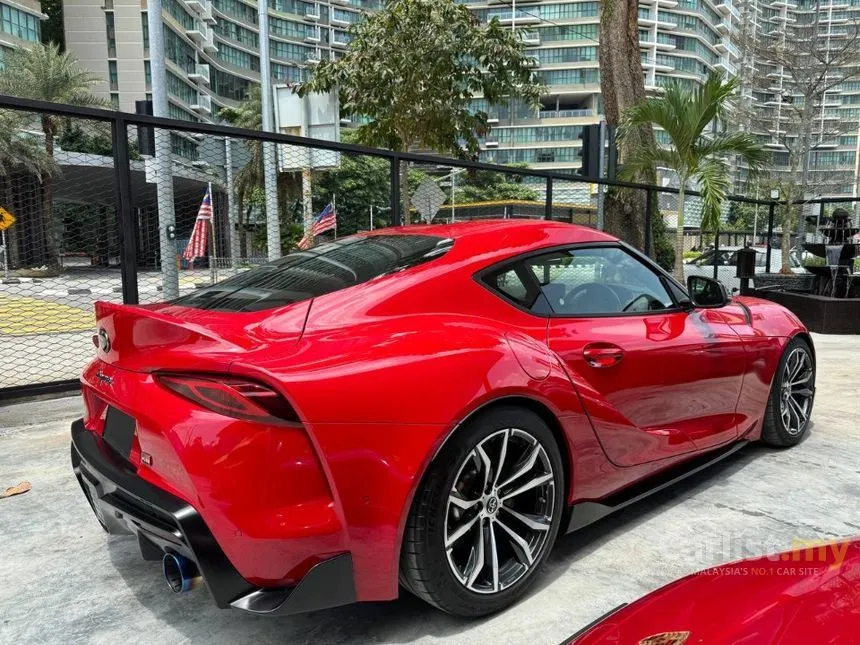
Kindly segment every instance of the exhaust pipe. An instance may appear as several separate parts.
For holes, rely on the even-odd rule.
[[[163,558],[163,573],[166,581],[171,590],[175,593],[181,593],[189,591],[197,587],[202,579],[201,575],[195,563],[188,559],[180,555],[172,553],[166,553]]]

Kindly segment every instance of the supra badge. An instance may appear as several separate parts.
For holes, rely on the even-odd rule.
[[[690,635],[690,631],[680,631],[678,632],[666,632],[648,637],[639,641],[639,645],[680,645],[686,642]]]

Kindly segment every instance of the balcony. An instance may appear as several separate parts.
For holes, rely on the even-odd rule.
[[[484,142],[486,148],[496,148],[499,146],[499,142],[498,137],[493,137],[487,136]]]
[[[198,92],[196,101],[190,105],[191,109],[197,112],[206,113],[211,113],[212,109],[212,104],[210,96],[201,92]]]
[[[218,23],[213,13],[212,6],[211,2],[206,2],[203,10],[201,14],[201,17],[204,22],[210,25],[214,25]]]
[[[203,44],[209,37],[210,30],[204,25],[197,23],[190,29],[186,30],[186,36],[197,44]]]
[[[536,45],[540,45],[541,43],[540,35],[538,31],[523,31],[519,33],[520,40],[523,44],[535,46]]]
[[[321,35],[319,27],[311,27],[312,31],[309,32],[304,38],[304,42],[315,43],[321,43]]]
[[[715,25],[715,30],[720,34],[724,36],[728,35],[730,32],[730,26],[727,21],[723,20]]]
[[[211,30],[207,30],[207,36],[203,42],[203,50],[208,53],[215,53],[219,50],[214,40],[214,32]]]
[[[332,46],[340,48],[344,48],[348,47],[350,41],[345,33],[333,30],[331,31],[330,37],[330,41]]]
[[[350,21],[339,18],[335,18],[333,14],[330,18],[330,23],[334,26],[346,28],[350,25]]]
[[[350,0],[330,0],[332,4],[346,5],[350,5]]]
[[[308,64],[317,64],[321,62],[321,54],[319,50],[312,52],[308,53],[304,61]]]
[[[312,8],[308,8],[305,13],[303,17],[307,20],[317,21],[320,20],[320,9],[318,3]]]
[[[737,67],[726,58],[721,58],[714,66],[714,68],[723,71],[728,75],[733,76],[737,74]]]
[[[210,66],[207,64],[197,64],[194,71],[188,74],[189,79],[198,82],[199,84],[210,85]]]
[[[203,12],[204,8],[205,0],[184,0],[187,8],[199,14]]]
[[[560,118],[569,118],[590,117],[594,116],[594,111],[590,109],[570,109],[568,110],[543,110],[539,112],[539,118],[543,119]]]
[[[500,24],[507,25],[514,23],[517,25],[532,24],[537,24],[541,22],[541,18],[537,15],[517,11],[515,17],[510,11],[497,16],[499,19]]]

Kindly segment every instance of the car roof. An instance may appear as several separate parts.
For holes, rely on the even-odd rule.
[[[457,222],[449,224],[415,225],[383,228],[361,235],[432,235],[453,239],[455,243],[450,255],[457,257],[478,257],[498,259],[519,254],[527,250],[566,244],[589,242],[615,242],[617,238],[590,227],[542,219],[488,219]]]

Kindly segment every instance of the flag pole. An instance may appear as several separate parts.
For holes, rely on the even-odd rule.
[[[336,194],[332,193],[332,208],[334,215],[334,239],[337,240],[337,221],[336,198]]]
[[[212,192],[212,183],[209,181],[207,190],[210,201],[210,238],[211,238],[209,259],[210,269],[210,275],[212,283],[215,283],[217,279],[217,269],[215,265],[217,261],[215,226],[215,209],[214,198]]]

